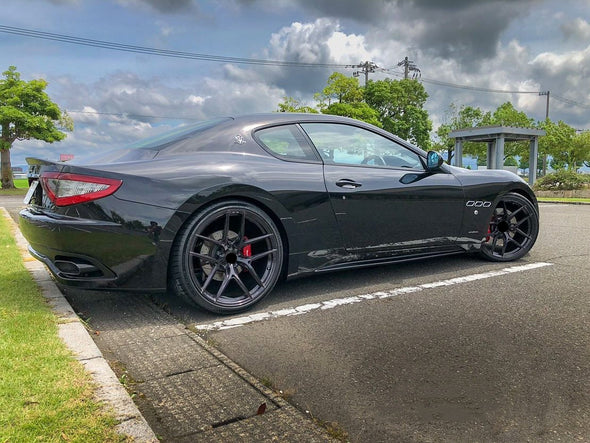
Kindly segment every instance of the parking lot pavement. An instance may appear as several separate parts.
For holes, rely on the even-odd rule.
[[[69,293],[72,304],[95,331],[93,338],[119,374],[136,393],[135,400],[156,434],[173,441],[261,440],[270,428],[272,438],[284,441],[321,441],[330,438],[313,424],[302,411],[347,432],[350,441],[585,441],[590,433],[590,306],[586,290],[590,259],[590,206],[541,205],[541,234],[530,255],[514,264],[486,263],[472,257],[453,257],[315,277],[284,283],[247,315],[265,319],[229,329],[213,329],[203,337],[193,333],[199,326],[216,324],[220,319],[166,295],[151,297],[118,293]],[[282,312],[304,306],[297,315],[273,316],[267,313]],[[263,402],[267,404],[265,414],[256,415]],[[392,294],[387,297],[360,297],[373,294]],[[341,303],[358,296],[363,302]],[[276,391],[290,396],[288,404]],[[276,388],[272,392],[256,380]],[[499,271],[518,266],[519,271]]]
[[[590,269],[590,206],[556,205],[541,204],[541,234],[531,253],[516,263],[489,263],[473,257],[453,257],[315,277],[283,284],[257,308],[245,314],[219,320],[180,304],[168,307],[187,324],[206,329],[211,327],[208,337],[217,347],[257,377],[268,379],[281,389],[291,393],[291,402],[325,421],[338,423],[349,435],[350,441],[536,441],[587,441],[590,434],[590,301],[587,288]],[[221,321],[232,328],[219,328]]]

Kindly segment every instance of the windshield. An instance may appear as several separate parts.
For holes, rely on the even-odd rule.
[[[124,147],[124,149],[141,149],[160,150],[172,142],[174,142],[199,133],[218,125],[219,124],[233,119],[232,118],[227,117],[204,121],[188,125],[180,126],[173,129],[154,136],[137,141]]]

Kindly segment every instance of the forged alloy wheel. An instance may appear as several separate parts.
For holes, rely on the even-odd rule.
[[[488,234],[481,247],[481,254],[486,258],[493,261],[509,261],[518,259],[527,254],[536,241],[539,228],[539,218],[537,210],[529,200],[519,194],[509,193],[501,197],[494,210],[489,226]]]
[[[172,256],[172,275],[176,293],[206,309],[218,313],[232,313],[246,309],[262,299],[273,289],[281,273],[283,258],[283,247],[279,231],[268,215],[258,208],[246,202],[223,202],[213,206],[196,216],[181,233]]]

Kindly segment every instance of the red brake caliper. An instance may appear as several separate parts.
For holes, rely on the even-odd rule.
[[[242,253],[243,257],[251,257],[252,255],[252,249],[250,244],[247,245],[242,248]],[[244,241],[246,241],[249,239],[246,237],[244,237]]]

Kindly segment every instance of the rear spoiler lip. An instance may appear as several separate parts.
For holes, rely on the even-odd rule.
[[[55,166],[60,169],[62,165],[60,162],[50,161],[32,157],[24,158],[29,166],[27,176],[29,184],[30,185],[32,181],[37,180],[39,177],[41,166]]]

